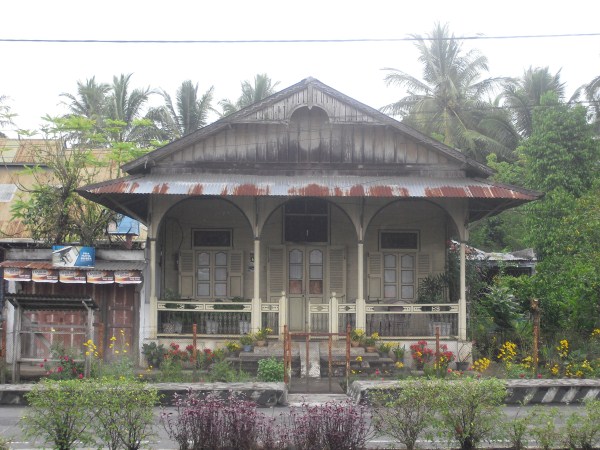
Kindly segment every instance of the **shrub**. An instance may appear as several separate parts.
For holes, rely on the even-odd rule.
[[[90,383],[84,380],[64,380],[60,381],[48,380],[43,380],[32,388],[25,396],[29,404],[26,414],[21,420],[20,424],[26,438],[41,439],[46,443],[52,443],[54,448],[62,450],[72,448],[73,444],[77,441],[84,445],[90,445],[94,443],[94,439],[90,431],[93,405],[90,394]]]
[[[136,450],[140,448],[142,442],[151,439],[155,434],[154,429],[154,413],[153,408],[157,405],[159,398],[157,389],[133,380],[116,380],[106,379],[90,385],[96,389],[91,393],[93,408],[93,428],[95,436],[101,439],[111,450],[123,447],[132,450]]]
[[[490,439],[500,420],[502,412],[501,406],[505,396],[505,384],[496,378],[482,379],[467,377],[448,382],[439,392],[437,402],[440,414],[440,424],[446,435],[450,440],[454,439],[459,443],[462,450],[470,450],[476,448],[480,441]]]
[[[585,401],[585,415],[581,415],[574,413],[569,416],[566,422],[566,435],[565,444],[570,448],[580,448],[584,450],[592,450],[597,442],[600,431],[600,400],[588,400]]]
[[[150,367],[159,368],[164,358],[166,351],[163,344],[158,344],[155,342],[152,342],[143,344],[142,349],[142,354],[145,356],[147,363]]]
[[[161,422],[170,438],[176,441],[182,450],[195,449],[201,450],[233,448],[238,449],[250,449],[257,448],[259,443],[265,441],[270,441],[271,437],[263,435],[264,432],[271,432],[270,421],[262,414],[258,412],[254,403],[232,397],[228,399],[222,399],[215,395],[209,395],[204,397],[190,391],[184,396],[176,396],[176,413],[161,413]]]
[[[273,357],[265,359],[258,360],[258,365],[257,376],[260,381],[269,382],[276,382],[284,380],[284,366],[283,361],[278,360]]]
[[[395,439],[406,446],[407,450],[412,450],[416,448],[416,442],[433,420],[435,413],[434,406],[440,387],[440,383],[430,380],[420,380],[414,379],[402,382],[399,388],[389,391],[369,392],[369,399],[373,406],[373,420],[376,430]]]
[[[517,450],[524,450],[526,447],[526,437],[531,418],[529,414],[521,415],[524,410],[519,409],[514,417],[505,417],[502,425],[504,435],[510,444],[512,449]]]
[[[52,380],[57,380],[80,379],[84,377],[84,364],[81,362],[75,362],[74,357],[74,353],[72,350],[68,350],[61,344],[55,344],[51,345],[50,354],[51,361],[46,360],[41,364],[45,371],[45,375]]]
[[[557,429],[555,422],[559,415],[559,412],[557,408],[550,408],[546,406],[542,406],[538,405],[533,408],[531,413],[532,423],[530,430],[532,435],[542,449],[547,450],[551,449],[560,439],[561,435]]]
[[[287,419],[285,441],[296,450],[322,449],[344,449],[352,450],[366,448],[366,444],[374,432],[370,422],[370,414],[366,407],[348,401],[343,403],[328,402],[322,405],[312,406],[305,404],[298,408],[292,408]]]

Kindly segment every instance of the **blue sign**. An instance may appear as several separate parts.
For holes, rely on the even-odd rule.
[[[95,263],[95,248],[91,247],[75,246],[52,246],[52,265],[55,267],[94,267]]]

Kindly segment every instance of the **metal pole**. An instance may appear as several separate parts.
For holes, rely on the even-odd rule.
[[[350,323],[347,323],[346,332],[346,392],[348,392],[349,386],[350,363],[350,355],[351,337],[350,339],[351,331],[351,327]]]
[[[193,340],[192,361],[193,367],[192,365],[193,371],[193,381],[196,382],[198,381],[197,364],[197,325],[195,322],[192,326]]]
[[[539,352],[538,348],[539,342],[540,320],[540,316],[539,303],[538,299],[533,298],[531,301],[531,309],[533,316],[533,363],[534,373],[537,373],[538,368],[539,356]]]
[[[305,374],[306,380],[306,384],[307,394],[309,390],[309,370],[310,366],[309,355],[309,351],[310,335],[308,332],[306,335],[306,365],[305,370],[306,370]]]
[[[332,334],[329,334],[328,339],[328,371],[329,385],[329,389],[331,392],[332,380]]]

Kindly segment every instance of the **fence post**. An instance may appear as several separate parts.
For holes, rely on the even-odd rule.
[[[533,316],[533,367],[536,374],[538,369],[539,356],[539,352],[538,348],[539,342],[540,320],[540,314],[539,303],[538,299],[533,298],[531,301],[531,309]]]

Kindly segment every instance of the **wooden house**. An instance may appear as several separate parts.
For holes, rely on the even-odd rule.
[[[463,244],[460,253],[460,295],[455,300],[446,296],[430,303],[417,303],[420,280],[445,272],[449,239],[467,242],[470,223],[538,198],[540,194],[514,186],[501,185],[488,180],[491,169],[442,144],[310,77],[253,105],[228,116],[123,166],[128,176],[79,188],[80,194],[148,225],[148,264],[142,322],[147,324],[144,338],[169,340],[191,336],[193,323],[204,339],[216,341],[267,326],[279,335],[287,324],[291,332],[339,332],[349,323],[370,333],[377,331],[383,338],[412,340],[433,335],[436,329],[444,336],[466,340],[465,257]]]

